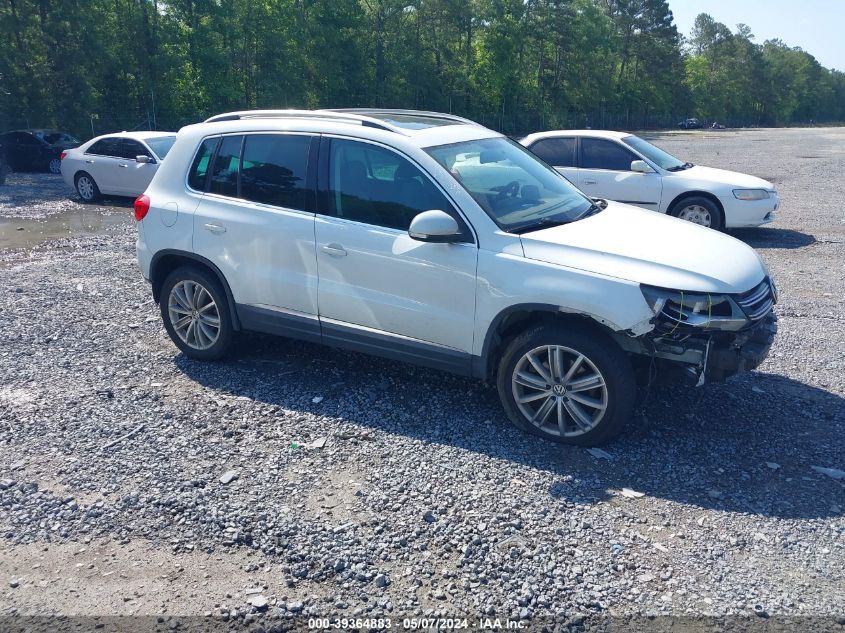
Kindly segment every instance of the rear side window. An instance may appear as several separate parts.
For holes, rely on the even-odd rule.
[[[580,167],[587,169],[601,169],[619,171],[630,171],[631,161],[638,159],[635,155],[618,144],[609,140],[589,138],[581,138],[581,156]]]
[[[575,158],[576,138],[547,138],[539,141],[530,146],[530,150],[541,159],[550,165],[556,167],[575,167]]]
[[[103,156],[117,157],[121,157],[121,140],[118,138],[106,138],[96,142],[86,151],[87,154],[91,154]]]
[[[209,165],[215,149],[220,139],[218,137],[204,140],[195,158],[188,176],[188,183],[191,188],[197,191],[205,191]]]
[[[301,135],[262,134],[245,136],[241,173],[241,197],[250,201],[305,211],[306,197],[305,183],[311,136]]]
[[[242,136],[225,136],[222,140],[214,160],[210,178],[209,192],[230,197],[238,197],[238,175],[240,159],[240,154],[243,138]]]

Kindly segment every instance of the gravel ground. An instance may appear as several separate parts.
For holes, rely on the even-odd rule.
[[[424,615],[515,618],[532,625],[587,631],[625,620],[631,630],[730,622],[736,631],[780,622],[784,630],[845,630],[845,482],[812,467],[845,469],[845,223],[840,200],[845,171],[845,130],[839,129],[677,133],[655,137],[664,148],[693,162],[745,171],[774,180],[783,196],[779,220],[765,228],[734,233],[762,253],[780,286],[780,334],[761,370],[715,386],[654,391],[618,441],[595,454],[529,437],[508,425],[492,387],[448,374],[282,339],[248,337],[236,358],[220,364],[199,364],[180,355],[168,339],[134,260],[134,228],[122,221],[90,234],[0,252],[0,615],[197,615],[241,625],[262,614],[277,628],[318,616],[401,618]],[[46,174],[0,187],[0,215],[22,219],[67,213],[61,182]],[[0,223],[0,241],[13,229]],[[626,497],[624,487],[644,494]]]

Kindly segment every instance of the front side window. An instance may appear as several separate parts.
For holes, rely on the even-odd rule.
[[[556,167],[575,167],[575,160],[576,138],[548,138],[535,142],[529,149],[536,155],[550,165]]]
[[[631,135],[623,138],[622,142],[631,147],[647,158],[651,161],[667,171],[679,171],[687,168],[693,165],[678,159],[667,152],[636,136]]]
[[[407,230],[413,218],[421,212],[429,210],[440,210],[451,213],[452,205],[423,172],[407,159],[388,149],[361,142],[333,139],[331,143],[329,185],[330,213],[337,217],[393,229]]]
[[[230,197],[238,197],[238,173],[243,136],[227,136],[222,139],[216,156],[215,156],[210,178],[209,192]]]
[[[631,171],[631,161],[637,160],[637,156],[615,142],[603,139],[589,138],[581,138],[581,156],[580,167],[586,169],[599,169],[619,171]]]
[[[211,138],[203,141],[192,164],[188,177],[188,183],[191,188],[197,191],[205,191],[210,161],[221,138]]]
[[[305,183],[311,137],[303,135],[260,134],[246,136],[244,146],[241,170],[241,197],[250,201],[305,211],[306,193]]]
[[[89,154],[112,157],[121,157],[121,142],[119,138],[106,138],[98,141],[91,146],[85,153]]]
[[[141,155],[146,156],[150,156],[150,152],[140,143],[132,139],[123,139],[121,154],[124,159],[135,160],[137,156]]]
[[[498,137],[456,143],[428,148],[427,152],[451,173],[492,219],[504,230],[516,233],[556,224],[564,224],[584,217],[594,206],[590,200],[563,177],[523,147],[506,138]]]

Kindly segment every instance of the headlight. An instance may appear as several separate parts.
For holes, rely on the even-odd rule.
[[[764,189],[733,189],[733,195],[740,200],[758,200],[770,198],[770,193]]]
[[[747,324],[747,318],[731,297],[727,295],[702,293],[690,293],[682,291],[675,291],[651,286],[641,285],[641,291],[646,301],[655,315],[671,332],[682,326],[700,328],[709,328],[733,330],[738,329]]]

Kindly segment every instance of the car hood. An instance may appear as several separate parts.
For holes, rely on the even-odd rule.
[[[692,167],[678,172],[669,172],[670,177],[675,178],[703,183],[713,183],[740,188],[774,189],[774,185],[770,182],[754,176],[737,172],[726,170],[707,167],[698,165]]]
[[[585,219],[563,225],[522,234],[521,239],[525,256],[532,259],[644,284],[685,291],[723,293],[741,293],[749,290],[762,281],[766,274],[762,263],[755,251],[743,242],[719,232],[685,221],[620,203],[610,202],[605,210]]]

